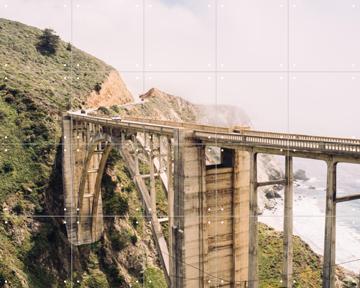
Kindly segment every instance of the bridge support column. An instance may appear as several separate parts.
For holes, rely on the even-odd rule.
[[[336,244],[335,246],[336,238],[336,178],[336,163],[330,160],[327,164],[327,182],[326,205],[325,235],[324,250],[323,277],[323,288],[335,288],[335,254]]]
[[[174,165],[174,227],[172,232],[173,238],[173,262],[171,274],[174,280],[172,286],[177,288],[204,287],[202,261],[203,254],[201,246],[202,238],[202,212],[200,204],[204,187],[205,147],[191,139],[191,132],[184,130],[178,130],[175,132],[174,147]]]
[[[233,279],[231,287],[242,288],[246,287],[246,282],[248,279],[248,267],[249,219],[249,195],[250,173],[249,165],[250,161],[249,153],[245,151],[235,150],[234,157],[234,177],[233,190],[234,188],[232,203],[233,203],[231,219],[233,219],[233,271]]]
[[[291,288],[293,283],[293,279],[292,275],[293,271],[293,160],[291,156],[285,156],[285,174],[286,182],[284,196],[284,223],[283,229],[284,233],[283,240],[283,271],[282,275],[283,287]]]
[[[137,141],[136,136],[136,134],[133,138],[134,148],[134,154],[135,170],[135,175],[138,176],[140,175],[139,162],[139,150]]]
[[[151,135],[150,138],[150,149],[149,153],[150,179],[150,188],[151,208],[151,213],[152,215],[156,215],[156,187],[155,178],[154,155],[154,149],[155,135]]]
[[[174,217],[174,198],[173,175],[173,164],[172,149],[171,138],[167,138],[167,168],[166,166],[168,185],[168,192],[167,190],[168,198],[168,231],[169,237],[168,241],[169,245],[168,244],[169,250],[169,263],[170,271],[169,276],[171,284],[176,282],[175,281],[174,274],[173,275],[174,269],[172,268],[174,263],[173,259],[174,255],[173,250],[173,244],[174,240],[173,239]]]
[[[248,288],[256,288],[259,286],[258,279],[258,219],[257,180],[257,153],[251,152],[250,155],[250,192],[249,207],[250,211],[249,216],[249,255],[248,278]]]
[[[70,116],[65,116],[63,120],[63,137],[64,141],[63,158],[63,172],[64,194],[66,213],[66,227],[69,241],[75,245],[80,245],[90,243],[97,241],[101,237],[103,230],[102,203],[100,189],[101,179],[104,171],[106,160],[112,148],[112,138],[107,134],[101,133],[103,127],[74,120]]]

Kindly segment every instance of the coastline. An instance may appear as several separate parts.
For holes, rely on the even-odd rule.
[[[314,252],[322,256],[323,255],[325,222],[324,203],[325,197],[324,189],[317,187],[315,189],[306,182],[296,182],[294,189],[294,235],[298,236],[307,243],[312,248]],[[360,259],[360,249],[355,248],[360,246],[360,233],[356,231],[354,227],[350,227],[345,221],[341,221],[341,217],[337,219],[336,230],[337,235],[336,252],[336,263],[345,268],[355,273],[359,273],[360,269],[360,261],[348,262],[356,259]],[[278,192],[282,198],[272,199],[275,202],[274,209],[264,209],[263,213],[259,216],[259,221],[279,231],[283,230],[283,197],[284,189]]]

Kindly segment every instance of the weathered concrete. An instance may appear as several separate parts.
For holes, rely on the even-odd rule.
[[[116,121],[108,118],[68,113],[63,120],[63,176],[65,199],[65,214],[68,237],[73,244],[79,245],[96,241],[102,234],[101,178],[107,158],[115,139],[122,137],[121,145],[132,136],[135,147],[133,156],[121,149],[133,176],[136,185],[141,192],[147,211],[151,216],[152,227],[155,241],[168,282],[173,287],[258,287],[261,280],[258,275],[257,187],[279,184],[285,185],[283,286],[292,287],[292,196],[292,157],[301,157],[328,161],[328,178],[324,258],[323,287],[330,288],[334,287],[335,271],[335,231],[336,203],[359,199],[359,194],[336,198],[336,163],[343,162],[360,164],[360,140],[240,130],[233,134],[231,128],[218,127],[160,121],[139,120],[131,121]],[[286,179],[257,183],[257,153],[263,153],[286,156]],[[154,186],[156,176],[160,176],[168,195],[169,251],[161,230],[161,226],[156,214],[156,190]],[[216,166],[206,166],[205,146],[222,146],[221,163]],[[151,166],[150,175],[140,175],[137,141],[147,150]],[[149,135],[166,138],[168,148],[165,155],[161,141],[151,141]],[[144,177],[150,177],[150,190],[145,184]],[[162,168],[162,157],[167,159],[166,170]]]
[[[109,136],[102,134],[101,128],[91,123],[72,121],[66,116],[63,121],[63,173],[65,208],[65,218],[68,237],[71,243],[77,245],[88,244],[100,239],[103,231],[103,226],[102,203],[100,190],[101,180],[104,171],[106,160],[111,149],[110,140]]]
[[[285,161],[285,176],[286,180],[284,198],[284,221],[283,252],[284,256],[283,263],[283,271],[282,275],[283,287],[289,288],[293,286],[293,160],[291,156],[286,156]]]
[[[335,253],[336,231],[336,201],[335,203],[336,195],[336,167],[337,163],[333,161],[329,161],[327,164],[327,182],[326,205],[325,234],[324,245],[324,254],[323,277],[323,288],[335,288]]]
[[[202,237],[202,218],[203,212],[200,208],[201,198],[205,189],[204,184],[205,155],[204,146],[199,145],[190,138],[191,132],[184,130],[178,130],[175,135],[174,144],[174,172],[175,176],[174,181],[174,225],[172,233],[173,235],[173,265],[170,273],[175,280],[174,287],[204,287],[203,274],[202,248],[200,244]]]
[[[247,152],[235,150],[234,157],[234,184],[233,207],[233,236],[234,250],[233,254],[234,272],[234,279],[237,284],[233,287],[246,287],[245,284],[248,279],[248,261],[249,239],[249,202],[250,180],[250,154]]]
[[[248,152],[222,149],[223,163],[218,166],[205,166],[205,146],[192,141],[188,134],[184,131],[179,133],[175,139],[175,161],[175,212],[175,227],[174,236],[177,236],[173,246],[175,258],[175,287],[244,287],[248,277],[248,259],[249,197],[250,180],[249,157]]]
[[[249,205],[250,209],[249,214],[249,254],[248,277],[248,288],[257,288],[259,283],[258,274],[258,220],[258,198],[257,191],[257,153],[250,153],[250,194]]]

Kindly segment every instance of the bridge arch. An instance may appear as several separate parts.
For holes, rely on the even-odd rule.
[[[78,216],[78,230],[77,236],[78,240],[82,240],[82,226],[90,225],[83,222],[90,219],[91,233],[91,238],[93,241],[99,238],[102,232],[102,228],[99,231],[98,227],[103,225],[97,222],[102,222],[101,215],[98,215],[99,209],[99,200],[101,189],[101,182],[104,172],[107,160],[113,146],[112,139],[110,135],[102,133],[102,129],[90,138],[80,178],[77,206]],[[92,204],[89,205],[91,212],[84,211],[84,196],[86,191],[92,192]],[[96,171],[91,171],[89,170],[91,162],[98,153],[101,153],[101,157],[100,161],[95,161],[97,165]],[[95,183],[90,181],[89,173],[96,173],[96,178]]]

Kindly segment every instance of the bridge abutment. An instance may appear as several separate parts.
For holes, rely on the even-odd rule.
[[[173,248],[174,262],[172,267],[174,283],[173,287],[245,287],[248,279],[248,247],[249,218],[250,158],[248,152],[230,149],[221,149],[222,157],[222,164],[206,166],[205,145],[192,139],[190,133],[185,131],[179,131],[175,139],[175,182],[174,225],[172,233],[174,239]]]
[[[101,189],[101,180],[104,172],[106,161],[112,148],[111,135],[103,133],[101,126],[90,123],[74,121],[69,117],[65,116],[63,120],[63,175],[65,206],[65,215],[66,227],[69,241],[75,245],[89,244],[99,240],[103,232],[103,219]]]

